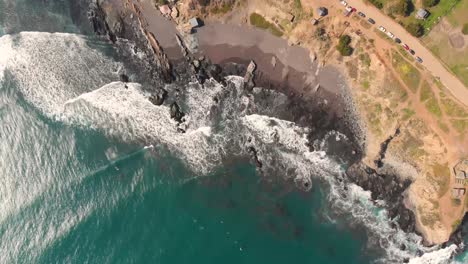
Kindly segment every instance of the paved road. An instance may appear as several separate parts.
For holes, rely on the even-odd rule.
[[[381,12],[371,4],[367,5],[361,0],[347,0],[348,4],[360,11],[366,14],[367,18],[372,17],[376,22],[377,27],[381,25],[391,32],[414,50],[417,56],[421,57],[423,61],[422,65],[435,77],[438,77],[442,83],[459,101],[468,106],[468,90],[461,81],[445,68],[443,64],[416,38],[410,34],[400,25],[392,19]]]

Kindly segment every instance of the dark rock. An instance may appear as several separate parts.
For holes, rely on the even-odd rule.
[[[119,77],[120,77],[120,81],[123,82],[129,82],[129,77],[125,74],[120,74]]]
[[[452,244],[461,245],[462,243],[466,243],[467,242],[463,240],[467,238],[468,238],[468,213],[465,213],[461,223],[451,235],[447,244],[454,243]]]
[[[391,175],[379,174],[373,169],[361,163],[356,163],[348,168],[346,173],[350,181],[360,186],[365,190],[371,191],[371,196],[373,200],[377,200],[377,199],[386,201],[386,208],[391,219],[397,218],[398,225],[404,232],[416,232],[415,223],[415,216],[413,212],[404,205],[404,193],[411,182],[410,180],[401,180],[397,175]]]
[[[212,78],[219,82],[223,81],[222,80],[222,75],[221,77],[222,70],[221,66],[217,64],[213,64],[209,66],[208,66],[206,70],[209,78]]]
[[[254,160],[256,167],[261,168],[262,168],[263,165],[261,161],[259,160],[257,150],[252,146],[251,146],[247,149],[248,151],[251,155],[253,160]]]
[[[407,247],[406,246],[405,244],[401,244],[400,249],[400,250],[405,251]]]
[[[153,95],[149,98],[150,102],[154,104],[155,105],[162,105],[167,97],[167,91],[163,89],[161,89],[157,94]]]
[[[178,122],[182,122],[182,118],[184,117],[184,113],[180,110],[180,108],[176,102],[175,102],[170,105],[170,114],[171,118],[172,118]]]

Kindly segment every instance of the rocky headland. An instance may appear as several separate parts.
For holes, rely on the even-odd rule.
[[[428,239],[421,225],[421,218],[415,205],[408,201],[410,187],[417,179],[403,175],[401,171],[386,163],[386,156],[395,151],[392,141],[402,137],[398,128],[380,140],[375,155],[369,155],[369,144],[375,145],[376,139],[371,135],[373,143],[369,143],[368,127],[361,124],[360,108],[355,105],[355,95],[349,91],[346,80],[333,67],[327,68],[320,75],[316,73],[322,64],[312,62],[314,58],[307,53],[307,60],[310,65],[291,65],[280,57],[284,50],[268,53],[269,46],[260,49],[239,45],[224,45],[212,39],[203,38],[203,34],[209,35],[209,31],[200,29],[201,40],[197,41],[183,30],[184,8],[179,6],[182,15],[171,13],[172,18],[160,20],[170,28],[149,28],[154,21],[148,21],[148,15],[156,10],[148,11],[148,2],[133,1],[102,0],[91,3],[88,16],[95,34],[106,38],[116,46],[117,54],[137,72],[129,72],[121,76],[122,80],[149,84],[145,88],[153,95],[149,99],[154,105],[170,105],[172,119],[182,124],[184,116],[184,106],[178,101],[184,92],[179,90],[165,90],[165,83],[180,84],[173,87],[183,87],[189,80],[203,83],[211,78],[222,83],[225,77],[231,75],[243,76],[252,73],[245,88],[247,92],[255,86],[265,87],[287,95],[288,101],[285,107],[272,112],[275,117],[294,122],[299,125],[310,129],[309,143],[322,138],[327,131],[340,131],[350,139],[347,144],[337,144],[329,148],[327,154],[340,160],[347,167],[345,182],[354,183],[371,192],[373,201],[383,200],[391,218],[396,220],[400,228],[406,232],[422,234],[429,245],[439,240]],[[445,245],[462,243],[467,224],[466,217],[458,227]],[[246,151],[250,156],[252,162],[261,170],[266,161],[262,160],[255,147],[249,146]],[[298,187],[307,192],[312,185],[306,182]],[[256,64],[256,69],[248,71],[249,63],[253,60]],[[265,105],[273,104],[265,94]],[[180,133],[184,133],[184,127],[180,126]],[[310,150],[314,150],[314,145],[309,145]],[[146,9],[142,11],[142,4]]]

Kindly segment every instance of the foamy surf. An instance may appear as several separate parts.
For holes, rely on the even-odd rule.
[[[293,179],[299,184],[309,183],[315,178],[325,180],[330,185],[329,201],[339,211],[350,213],[354,221],[368,227],[371,246],[386,248],[386,255],[382,263],[401,263],[403,259],[409,259],[414,263],[422,263],[428,259],[440,261],[431,263],[447,263],[454,249],[440,249],[423,247],[420,236],[405,233],[401,230],[393,228],[385,210],[371,201],[369,193],[352,184],[346,190],[344,181],[339,181],[343,172],[340,165],[326,154],[328,140],[333,139],[338,142],[348,139],[337,131],[330,131],[323,139],[316,142],[308,142],[307,135],[310,131],[291,122],[266,115],[275,111],[257,104],[254,97],[242,91],[242,78],[234,76],[228,78],[226,87],[211,79],[204,85],[187,83],[181,104],[186,115],[183,121],[185,133],[179,131],[180,125],[170,117],[170,109],[167,105],[156,106],[149,101],[149,96],[138,83],[110,82],[122,66],[88,47],[83,37],[69,34],[23,33],[14,36],[3,36],[0,41],[0,77],[4,79],[7,71],[18,84],[19,90],[29,102],[47,116],[69,125],[101,131],[111,137],[147,144],[162,145],[179,157],[194,171],[200,175],[206,175],[222,163],[223,159],[232,155],[246,155],[246,147],[254,147],[264,165],[262,170]],[[281,104],[285,102],[285,96],[268,90],[274,97],[274,102]],[[118,160],[117,154],[109,153],[108,160]],[[262,88],[254,88],[254,94],[263,92]],[[310,152],[311,143],[316,150]],[[154,148],[150,145],[142,150]],[[406,250],[400,249],[404,243]]]
[[[0,78],[4,80],[7,71],[16,83],[20,91],[26,99],[45,114],[52,118],[61,113],[64,102],[103,85],[113,79],[117,78],[122,65],[105,56],[101,53],[89,47],[87,42],[93,41],[81,35],[62,33],[24,32],[14,35],[5,35],[0,38]]]

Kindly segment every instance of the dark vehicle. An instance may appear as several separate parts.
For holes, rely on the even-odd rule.
[[[364,13],[360,12],[357,13],[357,14],[362,17],[365,18],[366,16]]]
[[[418,61],[420,63],[424,62],[423,61],[420,57],[416,57],[416,61]]]
[[[376,23],[375,20],[374,20],[371,18],[369,18],[368,21],[369,23],[374,24]]]
[[[394,41],[399,44],[401,43],[401,40],[399,38],[395,38]]]
[[[415,51],[411,49],[410,48],[409,52],[411,55],[415,55]]]

